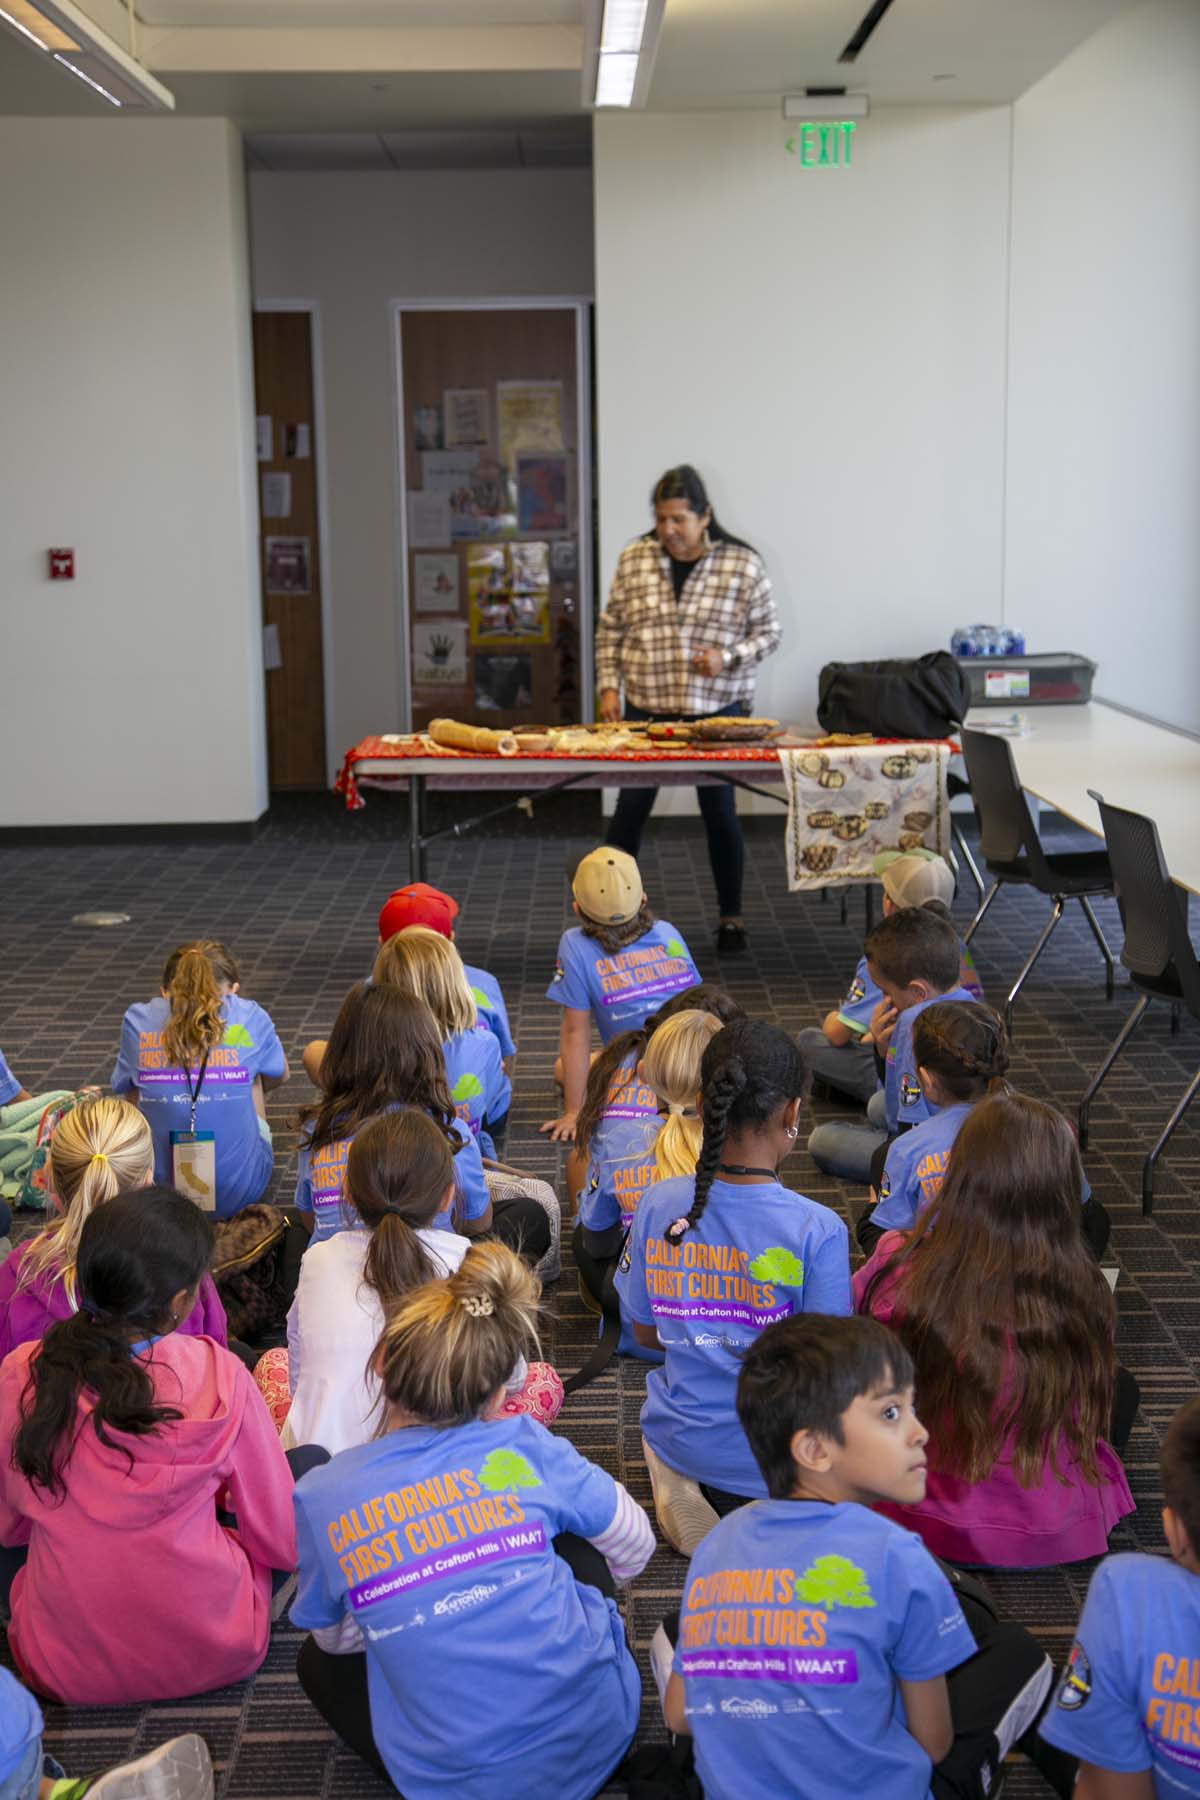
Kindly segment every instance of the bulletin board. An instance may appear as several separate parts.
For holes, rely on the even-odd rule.
[[[397,314],[404,557],[404,628],[412,730],[440,715],[501,728],[524,724],[567,724],[590,715],[591,572],[593,565],[589,428],[581,417],[580,306],[567,303],[539,307],[399,308]]]

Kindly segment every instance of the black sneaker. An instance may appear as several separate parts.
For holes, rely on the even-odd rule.
[[[716,936],[716,951],[718,955],[743,954],[747,949],[747,936],[744,927],[739,924],[726,921],[719,925]]]

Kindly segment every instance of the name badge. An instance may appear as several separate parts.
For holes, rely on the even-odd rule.
[[[194,1201],[203,1211],[215,1211],[216,1203],[215,1152],[215,1133],[208,1131],[171,1131],[170,1136],[172,1159],[173,1184],[178,1191]]]

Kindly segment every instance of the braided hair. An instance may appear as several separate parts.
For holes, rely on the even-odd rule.
[[[808,1064],[798,1044],[788,1032],[768,1021],[742,1018],[726,1026],[711,1039],[701,1062],[703,1140],[696,1171],[692,1205],[686,1217],[678,1219],[666,1230],[668,1241],[677,1242],[702,1219],[729,1131],[764,1125],[792,1100],[806,1097],[809,1083]]]
[[[951,1100],[957,1103],[974,1103],[992,1094],[1010,1092],[1005,1078],[1010,1064],[1009,1042],[1002,1021],[993,1009],[976,1001],[940,1001],[922,1008],[913,1026],[913,1052],[917,1065],[935,1075]]]

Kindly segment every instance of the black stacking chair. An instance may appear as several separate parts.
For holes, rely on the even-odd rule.
[[[955,815],[950,813],[952,838],[957,858],[961,857],[974,883],[981,901],[985,894],[985,885],[974,856]],[[952,800],[957,797],[971,792],[969,781],[951,771],[947,773],[947,796]]]
[[[1200,1022],[1200,968],[1189,936],[1187,895],[1169,877],[1155,822],[1146,816],[1107,804],[1099,793],[1091,792],[1100,810],[1125,930],[1121,957],[1139,997],[1078,1108],[1080,1149],[1087,1147],[1089,1106],[1153,999],[1164,1001],[1172,1007],[1172,1032],[1177,1030],[1181,1005]],[[1142,1211],[1147,1217],[1152,1212],[1154,1169],[1159,1157],[1200,1087],[1199,1070],[1142,1165]]]
[[[1036,831],[1006,738],[964,728],[960,735],[981,833],[981,849],[992,883],[963,939],[969,943],[1001,887],[1007,884],[1031,886],[1054,902],[1051,917],[1007,996],[1004,1020],[1011,1035],[1014,1003],[1071,899],[1077,899],[1106,963],[1106,996],[1111,999],[1114,991],[1114,961],[1090,903],[1092,897],[1114,895],[1114,880],[1106,851],[1047,854]]]

